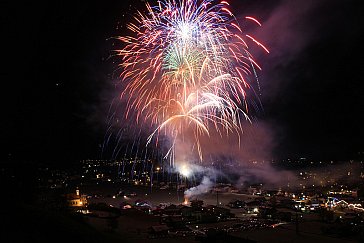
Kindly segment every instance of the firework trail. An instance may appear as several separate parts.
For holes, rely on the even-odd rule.
[[[135,22],[128,25],[128,29],[134,32],[133,36],[124,36],[116,38],[124,43],[124,47],[116,52],[120,58],[119,65],[122,71],[120,76],[126,87],[120,96],[127,98],[126,118],[135,117],[136,122],[151,126],[152,131],[147,140],[147,145],[153,141],[157,144],[159,138],[162,134],[172,137],[172,145],[165,157],[174,156],[174,148],[177,138],[183,136],[188,131],[192,131],[194,144],[202,161],[202,151],[200,140],[202,136],[209,136],[212,128],[221,136],[232,133],[241,134],[242,130],[241,118],[250,121],[248,114],[247,91],[251,86],[248,82],[256,77],[256,69],[261,69],[249,51],[248,43],[256,44],[268,52],[267,48],[250,35],[244,35],[242,30],[229,8],[228,2],[224,1],[219,2],[208,0],[160,0],[156,6],[146,5],[147,10],[145,14],[138,12],[134,18]],[[257,20],[251,17],[246,17],[246,21],[251,21],[259,26],[261,25]]]

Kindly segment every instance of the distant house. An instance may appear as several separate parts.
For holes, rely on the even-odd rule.
[[[245,206],[245,202],[241,200],[236,200],[229,202],[228,205],[230,208],[241,208]]]
[[[256,200],[245,201],[246,205],[245,208],[248,212],[249,213],[256,213],[258,212],[258,208],[260,207],[262,203]]]
[[[65,195],[65,196],[68,206],[73,207],[83,207],[87,206],[87,196],[85,195],[80,195],[80,193],[78,189],[77,188],[75,193],[69,193]]]
[[[256,184],[258,185],[252,185],[247,189],[248,193],[248,194],[255,195],[261,195],[262,193],[262,185],[260,184]]]
[[[191,203],[191,207],[196,210],[201,210],[204,203],[202,200],[200,200],[194,199],[196,200],[192,200]]]
[[[192,207],[184,206],[182,207],[180,207],[180,212],[183,217],[192,217],[194,215],[194,211],[195,211]]]
[[[265,219],[272,219],[276,218],[277,210],[277,209],[273,207],[269,207],[265,206],[266,207],[260,207],[259,213],[260,217],[261,217]]]
[[[152,238],[168,237],[169,227],[165,225],[157,225],[156,226],[152,226],[149,228],[149,232],[151,237]]]
[[[120,205],[120,209],[128,209],[132,208],[132,205],[129,203],[125,202],[121,202]]]
[[[176,205],[172,204],[173,205],[170,205],[164,208],[163,214],[170,215],[180,215],[180,210]]]
[[[219,218],[224,219],[229,218],[234,216],[231,212],[230,214],[230,210],[226,208],[214,206],[215,205],[209,205],[205,207],[206,211],[218,217]]]
[[[177,229],[186,228],[185,223],[181,215],[163,215],[160,219],[160,223],[163,224],[168,225],[166,226],[173,228],[173,229]]]

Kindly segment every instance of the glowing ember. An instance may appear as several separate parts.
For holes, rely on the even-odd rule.
[[[187,197],[185,197],[184,200],[183,204],[186,205],[190,204],[189,203],[189,201]]]

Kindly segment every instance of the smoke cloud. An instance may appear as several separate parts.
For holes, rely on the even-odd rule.
[[[204,176],[201,182],[198,186],[194,187],[191,188],[185,191],[185,197],[190,199],[191,198],[195,197],[198,195],[202,194],[207,193],[214,184],[213,183],[207,176]]]

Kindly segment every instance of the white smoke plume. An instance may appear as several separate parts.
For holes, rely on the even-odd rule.
[[[198,186],[190,188],[191,189],[186,190],[184,194],[185,194],[185,198],[189,198],[188,199],[198,196],[197,195],[203,194],[208,192],[213,185],[213,182],[206,176],[204,176],[201,183]]]

